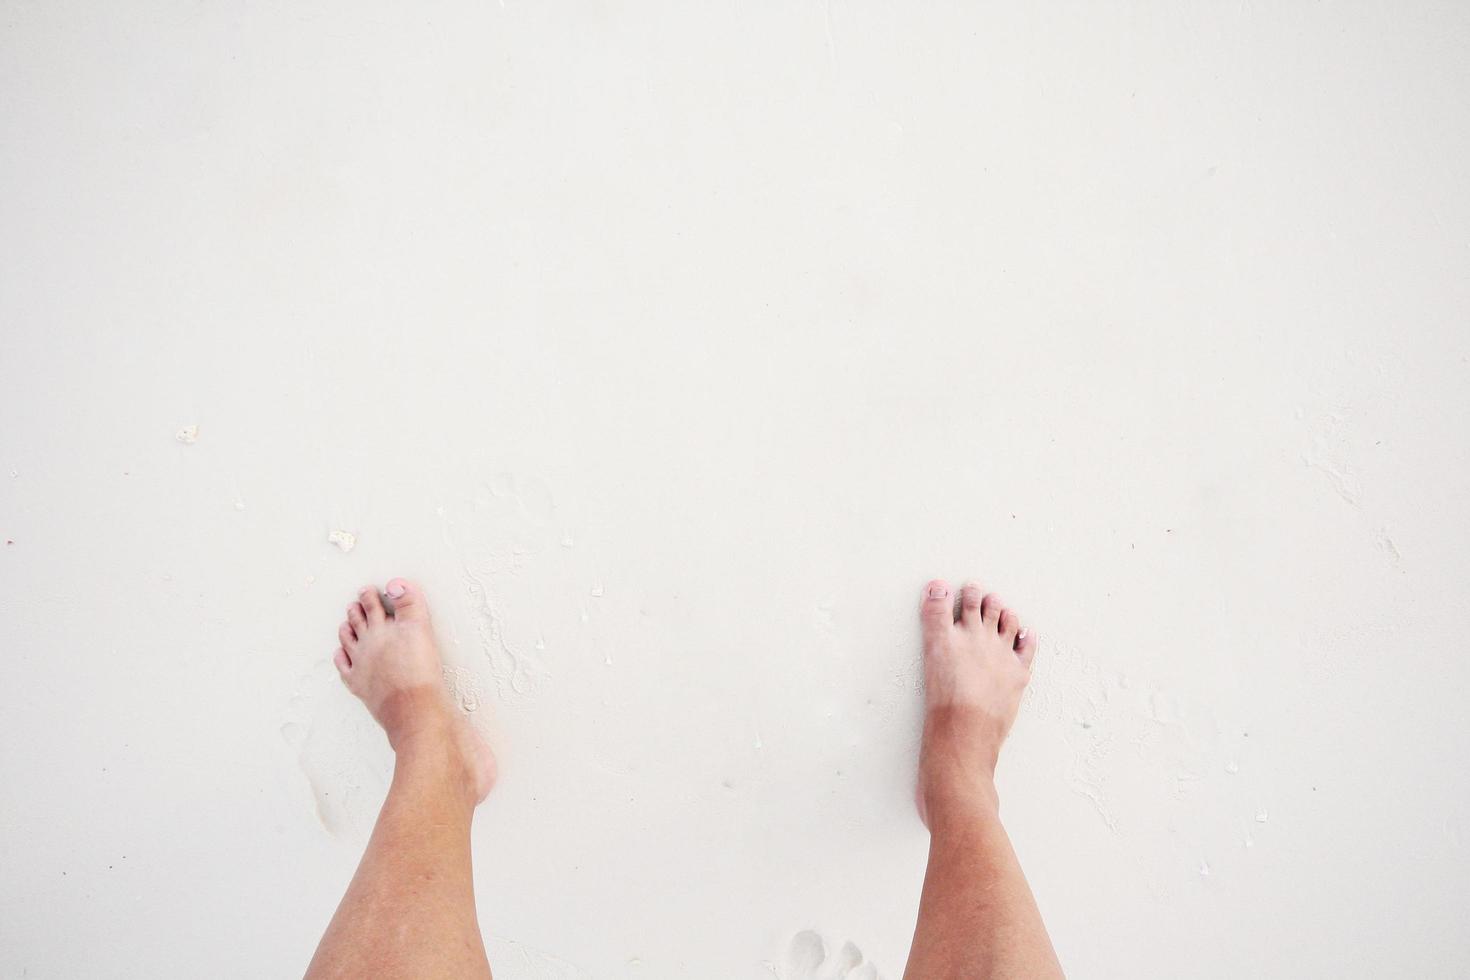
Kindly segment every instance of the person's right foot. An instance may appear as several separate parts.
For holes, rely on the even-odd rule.
[[[1003,607],[995,594],[984,594],[976,582],[963,585],[957,601],[946,582],[938,579],[927,584],[921,606],[925,700],[925,717],[916,800],[922,820],[932,828],[930,817],[946,807],[995,806],[993,778],[1000,748],[1015,721],[1037,644],[1034,634],[1022,628],[1015,613]]]
[[[462,769],[467,793],[476,805],[486,797],[496,777],[495,759],[486,741],[450,703],[443,682],[442,666],[424,594],[417,586],[402,579],[392,579],[385,588],[393,610],[387,610],[376,587],[365,587],[347,608],[347,620],[338,627],[340,645],[333,659],[346,686],[360,699],[383,728],[396,753],[408,747],[431,747],[436,758],[445,753],[454,767]]]

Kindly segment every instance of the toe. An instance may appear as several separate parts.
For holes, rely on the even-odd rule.
[[[335,652],[333,659],[333,663],[337,668],[340,675],[345,679],[352,666],[351,658],[343,647],[339,647]]]
[[[958,606],[957,620],[965,626],[972,628],[981,623],[981,607],[983,595],[982,589],[978,583],[972,581],[966,583],[961,587]]]
[[[356,647],[357,639],[352,627],[349,623],[345,623],[340,624],[338,633],[339,641],[344,650],[351,651]]]
[[[358,603],[363,608],[366,620],[369,625],[378,625],[384,622],[386,618],[386,612],[382,604],[380,596],[375,586],[368,586],[361,590],[358,597]]]
[[[388,599],[391,604],[394,618],[401,621],[427,620],[429,616],[429,609],[422,589],[416,584],[401,578],[395,578],[388,582],[385,589]]]
[[[347,606],[347,620],[356,635],[360,637],[367,631],[367,621],[365,612],[360,604],[354,601]]]
[[[1028,629],[1021,629],[1014,640],[1014,648],[1023,665],[1030,668],[1038,645],[1036,635]]]
[[[1019,618],[1012,610],[1006,609],[1001,612],[998,623],[998,630],[1004,640],[1009,644],[1013,644],[1020,627]]]
[[[1003,609],[1000,597],[994,593],[983,596],[981,607],[981,616],[984,623],[991,628],[998,628],[999,619]]]
[[[954,625],[954,601],[948,583],[942,580],[933,580],[926,585],[921,606],[921,618],[925,647],[945,636]]]

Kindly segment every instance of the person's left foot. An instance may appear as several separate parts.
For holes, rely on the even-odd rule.
[[[412,747],[432,746],[436,757],[442,748],[456,767],[462,767],[466,788],[476,805],[484,799],[495,780],[496,768],[493,754],[484,739],[451,704],[444,686],[442,666],[425,598],[420,588],[404,579],[392,579],[385,588],[393,610],[386,608],[376,587],[365,587],[347,608],[347,620],[340,625],[334,662],[346,686],[360,699],[384,729],[396,753]]]

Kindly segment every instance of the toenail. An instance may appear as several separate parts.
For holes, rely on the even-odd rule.
[[[401,583],[392,583],[387,588],[387,593],[390,598],[400,598],[404,595],[406,590]]]
[[[1025,641],[1029,634],[1029,629],[1023,628],[1017,633],[1017,642]]]
[[[929,586],[928,594],[931,599],[942,599],[949,595],[949,591],[947,586],[938,584]]]

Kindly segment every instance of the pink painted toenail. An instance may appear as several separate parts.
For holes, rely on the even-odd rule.
[[[942,599],[949,595],[949,591],[947,587],[942,585],[932,585],[929,589],[928,594],[930,598],[937,599]]]
[[[404,587],[401,583],[392,583],[387,588],[387,593],[389,597],[397,599],[402,597],[406,591]]]

